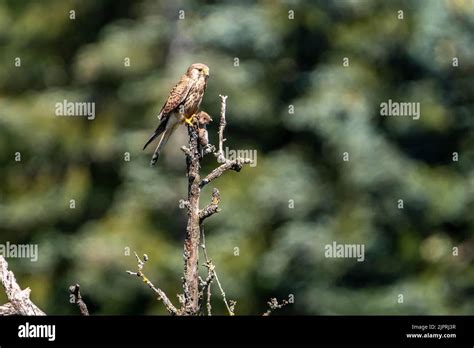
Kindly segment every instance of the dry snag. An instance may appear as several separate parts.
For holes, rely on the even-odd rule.
[[[28,288],[22,290],[17,282],[13,272],[8,270],[8,264],[4,257],[0,255],[0,280],[4,288],[9,301],[7,304],[0,306],[0,315],[16,315],[33,316],[46,315],[43,311],[36,306],[29,298],[31,290]]]
[[[220,211],[219,206],[221,197],[218,189],[214,187],[210,203],[201,210],[200,205],[200,195],[203,187],[229,170],[240,171],[244,164],[251,164],[252,160],[245,158],[238,158],[231,160],[225,158],[223,145],[225,141],[224,132],[226,125],[226,102],[227,96],[220,95],[221,103],[220,121],[218,133],[219,143],[217,148],[207,143],[207,138],[203,145],[202,136],[203,129],[206,125],[199,124],[199,120],[188,126],[189,144],[181,148],[185,155],[188,181],[188,196],[184,204],[187,210],[187,224],[184,245],[184,254],[183,295],[179,297],[182,306],[179,310],[173,306],[162,290],[154,288],[140,270],[144,267],[137,255],[139,263],[139,272],[128,272],[129,274],[138,275],[156,292],[163,301],[170,314],[179,315],[198,315],[206,303],[207,315],[211,315],[212,308],[211,303],[211,286],[215,280],[218,285],[220,292],[229,314],[234,315],[235,301],[228,301],[216,272],[216,267],[208,257],[205,243],[203,225],[204,220]],[[203,178],[200,172],[203,156],[213,152],[220,165]],[[199,277],[199,247],[202,247],[205,259],[204,266],[208,269],[208,274],[205,280]]]
[[[218,150],[214,154],[221,165],[215,169],[201,180],[200,170],[202,157],[209,152],[200,150],[199,137],[199,125],[188,126],[189,146],[185,152],[186,156],[188,183],[188,196],[187,205],[188,221],[184,246],[184,275],[183,279],[184,299],[184,306],[183,315],[198,315],[204,296],[200,293],[199,270],[198,272],[200,238],[203,233],[202,225],[203,221],[219,211],[220,194],[218,190],[214,188],[210,204],[203,209],[199,208],[201,188],[220,176],[227,170],[234,170],[239,171],[243,165],[253,163],[249,158],[238,158],[234,160],[229,160],[225,158],[223,150],[224,136],[224,131],[226,124],[226,102],[227,96],[220,95],[221,107]],[[211,311],[210,299],[211,295],[210,288],[214,278],[219,286],[225,303],[230,315],[233,315],[233,311],[226,298],[215,271],[215,267],[208,258],[204,239],[202,244],[206,261],[205,265],[208,269],[208,278],[203,284],[206,290],[206,296],[208,315]]]
[[[77,305],[80,311],[81,315],[85,316],[89,316],[89,312],[86,304],[82,298],[82,296],[80,292],[80,285],[78,284],[74,284],[76,285],[72,285],[69,287],[69,291],[71,295],[73,300]]]

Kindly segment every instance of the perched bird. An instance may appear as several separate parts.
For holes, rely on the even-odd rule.
[[[167,100],[160,111],[159,116],[160,122],[158,126],[146,143],[143,148],[144,149],[156,138],[163,133],[163,134],[156,148],[150,163],[152,166],[155,165],[163,148],[176,128],[181,124],[185,122],[191,125],[194,116],[198,110],[202,100],[207,84],[207,80],[209,76],[209,69],[206,65],[199,63],[195,63],[188,68],[186,73],[181,78],[171,91]]]
[[[195,115],[198,121],[199,133],[198,132],[199,138],[199,142],[202,148],[209,144],[209,139],[208,135],[207,126],[209,123],[213,121],[209,114],[208,115],[205,111],[201,111]]]

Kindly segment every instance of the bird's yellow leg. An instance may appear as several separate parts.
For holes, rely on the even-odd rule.
[[[185,117],[184,122],[188,124],[189,126],[193,126],[193,121],[192,123],[195,114],[192,115],[188,118]]]

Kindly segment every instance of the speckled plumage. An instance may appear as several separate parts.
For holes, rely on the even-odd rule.
[[[207,81],[209,74],[209,69],[206,65],[199,63],[195,63],[188,68],[186,74],[184,74],[176,85],[172,89],[167,100],[160,111],[159,116],[160,122],[155,131],[148,140],[143,148],[144,149],[157,137],[161,134],[164,133],[156,149],[151,161],[151,165],[155,164],[159,156],[162,149],[168,140],[173,131],[186,119],[192,117],[198,110],[202,100],[207,85]]]

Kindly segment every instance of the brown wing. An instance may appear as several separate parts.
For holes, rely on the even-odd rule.
[[[169,113],[176,109],[187,97],[192,86],[194,85],[195,81],[185,75],[183,75],[179,82],[174,86],[170,92],[169,96],[167,100],[161,110],[159,116],[161,120],[169,115]]]
[[[195,81],[185,75],[183,75],[180,80],[172,89],[167,100],[160,111],[159,116],[160,122],[158,126],[154,132],[145,144],[143,148],[144,149],[158,136],[163,133],[166,129],[170,114],[186,99]]]

